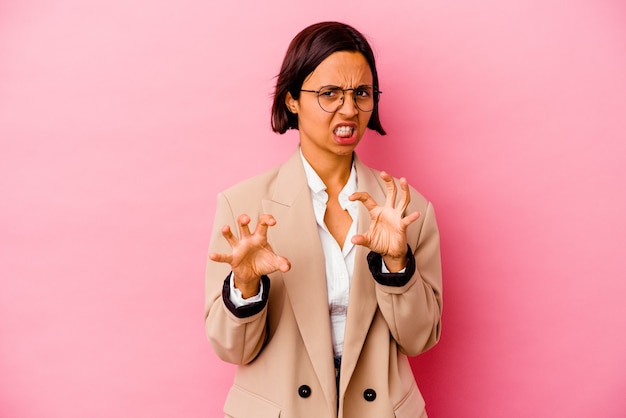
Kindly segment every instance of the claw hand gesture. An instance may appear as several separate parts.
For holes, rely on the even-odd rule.
[[[290,263],[287,259],[276,254],[267,241],[267,229],[277,223],[273,216],[266,214],[260,216],[256,227],[253,233],[250,232],[249,225],[251,218],[244,214],[239,216],[237,220],[240,239],[235,236],[227,224],[222,229],[222,234],[232,248],[232,254],[226,254],[212,253],[208,255],[211,260],[230,264],[234,277],[235,287],[241,291],[244,298],[252,297],[258,293],[261,276],[269,274],[279,270],[285,272],[291,268]]]
[[[419,218],[420,213],[416,212],[403,216],[410,202],[410,193],[408,184],[405,178],[400,178],[401,198],[397,207],[394,206],[397,194],[397,188],[392,176],[385,172],[381,172],[380,176],[385,182],[387,189],[387,194],[384,206],[379,206],[367,192],[357,192],[348,197],[352,201],[361,201],[369,212],[371,221],[368,231],[364,234],[357,234],[351,239],[354,244],[366,246],[371,250],[382,255],[386,266],[392,272],[402,270],[406,265],[406,253],[407,247],[406,230],[408,226]]]

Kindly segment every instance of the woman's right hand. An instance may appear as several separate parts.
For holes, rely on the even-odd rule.
[[[222,234],[232,248],[232,254],[209,253],[209,258],[214,261],[230,264],[234,277],[234,286],[241,291],[244,298],[248,298],[258,294],[261,277],[279,270],[285,272],[291,268],[290,263],[287,259],[276,254],[267,241],[267,229],[277,223],[272,215],[264,214],[259,217],[257,225],[253,233],[249,230],[250,217],[244,213],[237,218],[240,239],[235,236],[227,224],[222,229]]]

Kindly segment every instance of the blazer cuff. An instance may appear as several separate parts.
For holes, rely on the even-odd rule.
[[[387,286],[400,287],[406,285],[414,274],[416,269],[415,257],[409,245],[407,243],[407,262],[404,273],[385,273],[381,272],[383,260],[381,255],[372,251],[368,254],[367,258],[369,269],[377,283]]]
[[[261,276],[261,280],[263,285],[263,291],[261,295],[261,301],[249,304],[239,307],[235,306],[230,299],[230,272],[224,282],[222,290],[222,300],[229,311],[238,318],[246,318],[257,314],[263,310],[267,304],[270,286],[270,281],[268,276],[266,275]]]

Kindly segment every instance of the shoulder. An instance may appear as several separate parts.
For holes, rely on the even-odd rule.
[[[274,184],[280,170],[281,166],[279,165],[265,171],[252,177],[239,182],[231,186],[220,193],[230,200],[241,196],[243,197],[253,195],[266,195],[271,193]]]
[[[361,177],[365,177],[365,178],[363,183],[371,187],[375,184],[375,187],[381,190],[386,196],[387,190],[385,183],[380,176],[381,170],[367,166],[361,161],[357,159],[357,166],[359,174],[359,184],[361,184]],[[409,182],[409,187],[411,200],[410,207],[417,208],[413,210],[423,211],[431,204],[430,201]],[[394,176],[394,180],[398,189],[397,199],[400,199],[400,185],[399,178]]]
[[[219,195],[224,197],[230,201],[232,200],[240,202],[245,205],[267,199],[274,200],[281,202],[286,202],[290,201],[295,193],[299,192],[303,185],[306,185],[306,179],[300,156],[297,150],[287,161],[251,178],[242,181],[232,186],[225,190]]]

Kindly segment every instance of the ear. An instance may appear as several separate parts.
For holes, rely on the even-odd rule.
[[[288,110],[293,114],[297,114],[298,112],[297,106],[299,102],[295,99],[294,99],[290,92],[288,92],[285,99],[285,103]]]

